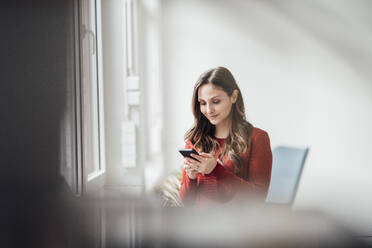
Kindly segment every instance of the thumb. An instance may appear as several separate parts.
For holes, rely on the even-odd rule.
[[[202,152],[200,155],[207,158],[214,157],[214,154],[212,153],[208,153]]]

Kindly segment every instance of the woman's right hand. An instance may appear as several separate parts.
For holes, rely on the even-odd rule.
[[[196,179],[198,174],[198,171],[192,163],[192,161],[190,161],[190,158],[185,158],[184,161],[184,168],[189,178],[192,180]]]

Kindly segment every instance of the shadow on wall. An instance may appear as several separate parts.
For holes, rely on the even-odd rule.
[[[368,14],[372,8],[372,3],[369,1],[361,0],[351,3],[348,1],[301,1],[286,0],[282,1],[233,1],[233,3],[225,1],[218,1],[218,7],[215,12],[218,13],[220,9],[224,9],[228,13],[237,13],[230,16],[230,28],[238,33],[245,33],[240,27],[245,26],[247,30],[246,34],[261,43],[266,44],[267,48],[276,50],[286,56],[291,54],[298,55],[303,46],[296,46],[298,37],[294,38],[288,30],[283,24],[291,26],[300,31],[321,44],[331,53],[333,53],[343,61],[347,62],[350,67],[363,80],[368,81],[372,76],[372,72],[370,69],[372,62],[372,50],[369,45],[372,41],[372,26],[366,24],[372,22],[372,17]],[[203,1],[213,13],[213,8],[217,6],[215,0]]]

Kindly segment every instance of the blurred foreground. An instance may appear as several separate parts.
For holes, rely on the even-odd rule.
[[[6,229],[2,231],[5,247],[22,247],[26,246],[45,247],[215,247],[368,247],[362,240],[354,237],[352,231],[338,225],[335,221],[320,213],[308,211],[304,212],[294,211],[285,206],[269,205],[255,205],[251,202],[240,202],[236,204],[205,207],[201,209],[181,208],[162,208],[158,200],[150,197],[143,199],[127,196],[84,198],[65,197],[68,193],[48,191],[42,198],[31,194],[17,195],[18,200],[23,197],[22,201],[9,203],[7,211],[9,214],[5,218]],[[27,198],[27,204],[21,204]]]

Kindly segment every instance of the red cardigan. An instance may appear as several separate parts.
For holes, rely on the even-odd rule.
[[[210,174],[206,175],[199,174],[195,180],[191,180],[183,168],[182,175],[181,186],[179,194],[185,206],[196,205],[203,205],[211,203],[221,203],[230,201],[233,197],[239,193],[244,193],[244,197],[254,196],[263,202],[266,197],[270,182],[272,163],[272,155],[269,136],[265,131],[255,127],[252,132],[251,144],[250,148],[241,156],[243,163],[241,169],[238,174],[234,174],[234,170],[235,166],[232,161],[228,159],[226,155],[222,161],[226,161],[223,165],[218,162],[215,168]],[[220,144],[220,148],[216,153],[216,159],[222,150],[225,139],[217,139]],[[187,139],[185,148],[194,148],[191,142]]]

